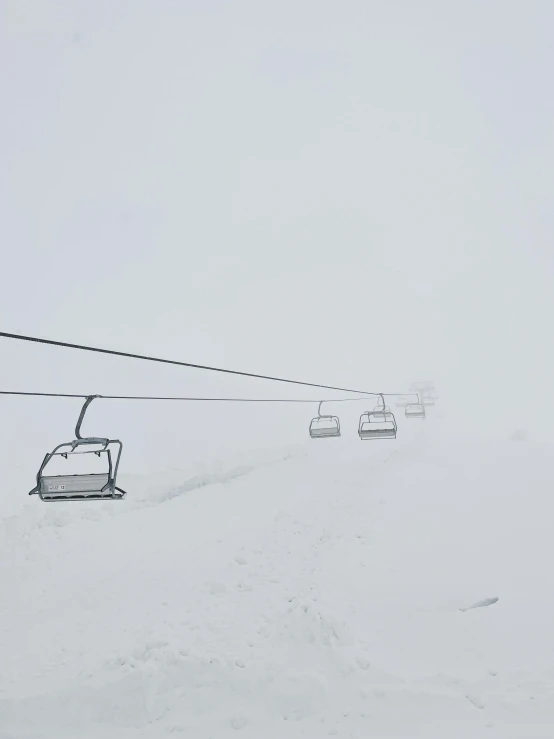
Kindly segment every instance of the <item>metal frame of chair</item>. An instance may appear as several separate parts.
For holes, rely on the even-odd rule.
[[[52,452],[46,454],[37,474],[37,483],[28,495],[38,494],[42,501],[49,502],[95,500],[122,500],[127,492],[116,486],[117,474],[123,445],[120,440],[112,440],[100,437],[82,437],[80,431],[82,422],[88,407],[93,400],[102,396],[95,395],[87,397],[79,415],[75,430],[75,440],[57,445]],[[55,457],[59,456],[66,459],[77,454],[94,454],[101,458],[105,455],[108,468],[107,472],[64,475],[45,475],[44,471],[49,462]],[[80,449],[84,446],[99,446],[99,449]],[[116,452],[115,462],[111,459],[114,448]]]
[[[367,411],[363,413],[360,417],[358,429],[358,433],[360,440],[395,439],[397,434],[397,426],[395,417],[392,412],[387,412],[383,395],[381,393],[381,410]]]
[[[311,438],[332,438],[341,436],[340,423],[338,416],[321,414],[321,406],[324,401],[320,401],[318,408],[318,416],[313,418],[310,423],[309,432]],[[327,422],[329,425],[320,424],[321,421]]]

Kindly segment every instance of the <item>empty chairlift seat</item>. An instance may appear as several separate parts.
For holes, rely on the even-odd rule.
[[[100,396],[90,396],[85,402],[75,430],[77,439],[60,444],[51,452],[46,454],[37,474],[35,486],[28,495],[38,494],[42,501],[75,501],[112,499],[121,501],[127,493],[116,485],[117,474],[122,448],[122,441],[96,437],[80,437],[80,426],[86,410],[92,399]],[[75,474],[47,474],[47,468],[58,467],[65,464],[80,471]]]
[[[320,413],[323,400],[319,405],[318,410],[318,416],[311,420],[309,428],[309,433],[311,438],[323,438],[338,437],[341,435],[339,418],[337,416],[329,415],[323,415]]]
[[[120,499],[124,498],[126,493],[116,486],[116,477],[122,446],[120,441],[82,439],[71,442],[60,444],[50,453],[46,455],[37,475],[37,485],[29,494],[38,494],[43,501],[55,501]],[[69,462],[79,455],[79,466],[83,466],[85,470],[76,474],[59,474],[53,475],[45,474],[47,466],[61,458]],[[96,455],[100,460],[105,471],[101,472],[91,472],[86,470],[89,455]],[[82,450],[82,444],[93,444],[99,448]],[[112,456],[112,448],[116,449],[115,463]]]
[[[412,403],[406,405],[405,410],[405,418],[425,419],[426,415],[425,406],[421,403]]]
[[[381,411],[364,412],[360,418],[358,432],[360,440],[392,439],[396,439],[397,429],[397,424],[393,413]]]

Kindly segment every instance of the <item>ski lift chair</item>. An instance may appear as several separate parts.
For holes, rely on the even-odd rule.
[[[360,416],[358,432],[360,440],[391,439],[395,439],[397,432],[397,426],[394,414],[390,411],[384,410],[386,408],[383,396],[381,396],[382,403],[379,410],[367,411]]]
[[[424,395],[422,399],[422,403],[426,406],[434,406],[435,404],[435,398],[432,396]]]
[[[339,419],[337,416],[321,414],[321,406],[323,401],[320,401],[318,409],[318,416],[311,420],[309,428],[309,433],[311,438],[328,438],[341,436]]]
[[[425,406],[423,403],[417,402],[419,403],[410,403],[405,406],[405,418],[425,419],[426,415]]]
[[[92,400],[102,396],[88,396],[84,404],[75,429],[76,440],[57,445],[52,452],[46,454],[37,474],[37,484],[28,495],[38,494],[41,500],[48,502],[94,500],[122,500],[126,495],[125,491],[115,485],[122,449],[122,441],[96,437],[81,437],[80,428],[86,411]],[[52,460],[60,457],[68,460],[78,455],[95,455],[103,462],[104,472],[86,472],[77,474],[45,475],[45,469]],[[115,459],[111,456],[113,451]]]

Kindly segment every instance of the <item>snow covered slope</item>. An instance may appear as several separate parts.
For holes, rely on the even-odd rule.
[[[397,441],[361,442],[354,436],[314,441],[300,447],[252,455],[204,470],[172,471],[163,479],[127,480],[130,494],[124,503],[47,505],[32,499],[18,516],[1,521],[0,582],[0,737],[161,737],[171,734],[197,739],[310,737],[497,738],[529,739],[554,736],[554,666],[550,646],[554,617],[551,447],[525,441],[475,439],[454,433],[434,414],[425,422],[401,422]],[[496,602],[472,608],[479,600],[496,598]]]

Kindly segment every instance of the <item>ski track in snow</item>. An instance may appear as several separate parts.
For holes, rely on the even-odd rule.
[[[397,442],[360,442],[355,438],[317,440],[305,447],[259,453],[204,469],[135,481],[125,502],[95,506],[28,504],[20,516],[2,521],[0,580],[0,738],[182,736],[198,739],[307,737],[518,738],[551,737],[554,724],[554,671],[548,652],[554,600],[546,588],[553,551],[549,527],[549,448],[492,441],[483,443],[447,435],[436,417],[423,424],[402,424]],[[462,608],[493,592],[501,597],[493,608]]]

